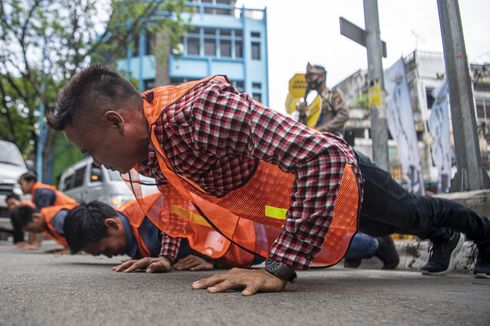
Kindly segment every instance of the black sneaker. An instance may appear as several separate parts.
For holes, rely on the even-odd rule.
[[[399,262],[399,256],[394,245],[394,242],[391,236],[385,236],[381,237],[377,237],[378,243],[378,248],[376,252],[375,251],[375,256],[379,258],[383,263],[382,269],[389,270],[393,270],[398,266]]]
[[[464,242],[464,238],[461,234],[457,232],[453,232],[453,233],[449,240],[434,240],[431,247],[429,260],[421,269],[421,273],[424,275],[442,275],[447,273],[453,266],[453,260],[456,255],[457,251],[461,248]]]
[[[478,244],[478,254],[476,263],[473,271],[476,278],[490,278],[490,244]]]

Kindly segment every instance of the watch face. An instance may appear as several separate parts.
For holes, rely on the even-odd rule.
[[[267,270],[273,272],[277,272],[280,268],[281,264],[282,263],[278,262],[275,261],[267,265]]]

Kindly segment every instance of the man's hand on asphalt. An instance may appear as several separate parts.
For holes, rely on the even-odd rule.
[[[36,243],[22,242],[20,242],[16,244],[16,248],[22,250],[36,250],[40,248],[40,244]]]
[[[194,255],[191,255],[179,260],[174,264],[174,268],[177,270],[189,270],[194,271],[211,270],[214,268],[213,264],[202,258]]]
[[[214,275],[208,278],[202,279],[193,283],[192,287],[195,289],[206,289],[212,293],[225,291],[235,289],[243,289],[241,293],[246,296],[254,295],[258,292],[278,292],[284,290],[286,282],[265,271],[265,269],[244,269],[234,268],[224,273]]]
[[[164,257],[156,257],[154,258],[147,257],[137,260],[129,260],[123,261],[123,263],[119,265],[112,268],[113,271],[118,272],[127,272],[125,273],[133,272],[139,269],[143,269],[149,273],[163,273],[168,272],[172,270],[172,262],[168,258]]]

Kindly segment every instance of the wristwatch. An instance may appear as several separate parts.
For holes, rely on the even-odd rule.
[[[276,261],[272,258],[268,258],[265,262],[265,270],[269,273],[287,282],[294,282],[297,276],[297,275],[294,269],[281,262]]]

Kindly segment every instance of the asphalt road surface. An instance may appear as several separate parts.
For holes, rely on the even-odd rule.
[[[350,270],[339,267],[304,272],[300,272],[298,282],[288,286],[285,292],[260,294],[250,297],[242,297],[238,291],[221,294],[210,294],[203,290],[192,290],[191,283],[198,279],[212,274],[212,272],[172,272],[167,274],[115,273],[110,270],[120,260],[85,255],[59,256],[44,253],[46,245],[40,251],[20,252],[7,243],[0,243],[0,325],[222,325],[459,325],[490,325],[490,280],[476,279],[466,274],[454,274],[438,277],[423,276],[416,272],[369,270]]]

